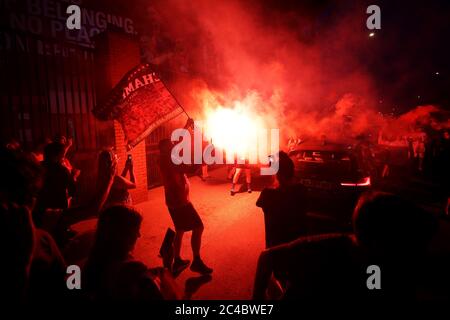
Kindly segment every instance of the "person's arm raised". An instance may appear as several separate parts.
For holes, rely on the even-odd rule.
[[[126,163],[126,167],[127,167],[130,173],[130,182],[134,184],[136,183],[135,179],[134,170],[133,162],[131,158],[129,158]],[[136,187],[135,185],[134,188]]]

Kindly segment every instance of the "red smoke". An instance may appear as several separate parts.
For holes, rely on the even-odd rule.
[[[387,122],[376,110],[374,101],[378,101],[377,95],[365,65],[364,57],[370,53],[367,47],[367,31],[365,27],[365,10],[362,6],[339,15],[339,20],[320,20],[321,12],[281,12],[262,7],[258,1],[200,1],[160,0],[152,2],[150,10],[153,16],[158,16],[158,23],[170,38],[180,40],[189,60],[191,71],[187,80],[179,78],[174,90],[191,114],[201,117],[207,106],[212,108],[215,100],[224,106],[235,101],[252,100],[253,111],[265,117],[268,126],[280,128],[282,139],[295,135],[316,135],[323,134],[336,139],[346,136],[354,137],[374,128],[387,127]],[[409,121],[408,115],[398,120],[402,122]],[[204,65],[212,59],[215,63]]]
[[[425,106],[419,106],[404,114],[397,118],[385,120],[383,130],[387,137],[412,136],[431,130],[438,131],[450,128],[449,112],[432,105],[427,105]]]

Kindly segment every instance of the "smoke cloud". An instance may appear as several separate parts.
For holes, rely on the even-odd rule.
[[[179,0],[157,0],[147,10],[153,17],[157,17],[158,25],[169,38],[181,40],[180,49],[187,57],[190,72],[182,77],[176,77],[174,91],[185,106],[195,117],[201,118],[217,105],[232,107],[236,101],[245,101],[251,111],[263,118],[268,128],[279,128],[283,140],[290,136],[310,136],[325,135],[334,139],[357,136],[375,128],[385,128],[392,123],[381,116],[376,107],[379,99],[365,64],[370,51],[367,45],[368,35],[365,25],[365,10],[362,6],[352,5],[336,12],[329,6],[290,10],[261,5],[259,1],[215,1],[199,0],[194,2]],[[411,115],[406,115],[398,120],[403,128],[411,129]],[[434,107],[420,107],[416,113],[429,116]]]

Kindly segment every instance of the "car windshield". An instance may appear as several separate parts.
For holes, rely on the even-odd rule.
[[[353,176],[357,175],[358,169],[355,157],[352,156],[349,152],[338,150],[325,150],[327,151],[319,150],[296,150],[290,154],[301,177],[306,178],[312,177],[327,180],[340,180],[353,177]]]

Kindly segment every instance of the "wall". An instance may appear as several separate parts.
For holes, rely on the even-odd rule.
[[[122,77],[127,72],[136,65],[140,63],[140,52],[138,42],[133,37],[117,32],[108,31],[98,36],[96,40],[96,66],[97,70],[96,75],[97,101],[101,101]],[[114,120],[114,145],[119,158],[119,173],[123,169],[128,153],[132,154],[137,187],[136,189],[131,191],[131,195],[134,203],[138,203],[148,200],[147,179],[147,169],[145,147],[145,140],[136,146],[131,152],[127,152],[124,133],[119,123]]]

